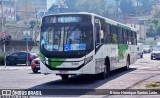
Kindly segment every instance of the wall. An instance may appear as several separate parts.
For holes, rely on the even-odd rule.
[[[27,51],[27,45],[26,42],[22,41],[8,41],[10,42],[6,42],[6,51],[7,55],[8,55],[15,52],[23,51]],[[35,48],[34,42],[29,42],[28,45],[29,49],[28,50],[31,51],[34,46]],[[0,44],[0,53],[3,53],[3,46],[1,41]]]

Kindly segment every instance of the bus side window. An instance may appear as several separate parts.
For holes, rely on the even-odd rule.
[[[124,42],[122,43],[127,44],[129,43],[127,43],[128,41],[128,37],[127,30],[125,29],[123,29],[123,33],[124,37],[123,35]]]
[[[122,28],[118,27],[118,40],[119,44],[123,44],[123,33],[122,30],[123,32]]]
[[[112,43],[118,43],[117,28],[117,27],[112,25],[111,28],[111,37]]]
[[[136,32],[133,31],[133,44],[136,45],[137,43],[137,39]]]
[[[96,28],[96,43],[100,43],[100,27],[98,25]]]
[[[126,30],[128,31],[128,44],[132,45],[133,44],[132,41],[132,32],[130,30]]]
[[[111,33],[110,35],[111,29],[111,25],[110,24],[106,24],[106,28],[105,37],[105,43],[111,43]]]

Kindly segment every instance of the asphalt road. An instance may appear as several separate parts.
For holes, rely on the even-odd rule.
[[[130,70],[126,71],[118,70],[114,71],[109,77],[103,80],[97,80],[92,77],[94,76],[86,76],[82,75],[80,76],[72,77],[67,81],[63,81],[60,76],[57,76],[53,74],[45,75],[39,73],[35,74],[30,70],[32,69],[25,69],[15,70],[17,69],[9,70],[0,70],[0,88],[3,89],[83,89],[88,89],[85,93],[84,91],[81,95],[71,96],[74,97],[92,97],[98,98],[96,97],[113,98],[139,98],[139,96],[126,96],[118,95],[114,96],[106,95],[94,96],[96,95],[89,95],[91,96],[86,95],[90,90],[99,89],[146,89],[145,87],[145,83],[150,80],[155,81],[154,77],[156,77],[160,76],[160,61],[158,60],[150,60],[150,54],[145,54],[143,59],[138,59],[136,63],[130,66]],[[151,98],[150,94],[145,96],[144,95],[140,97],[143,98]],[[154,98],[160,98],[160,96],[151,96]],[[157,79],[155,80],[160,82],[160,78],[155,78]],[[69,95],[67,96],[65,94],[65,97],[70,97]]]

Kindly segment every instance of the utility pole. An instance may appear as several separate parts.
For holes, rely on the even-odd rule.
[[[36,37],[38,33],[38,27],[39,29],[38,24],[38,15],[37,15],[39,7],[38,9],[38,0],[36,0],[35,4],[36,2],[35,6],[36,5],[35,11],[36,19],[36,23],[34,35],[34,40],[36,44]]]
[[[25,17],[25,31],[27,31],[27,13],[28,15],[27,9],[28,3],[27,5],[27,0],[26,0],[25,4],[26,2],[26,8],[25,12],[26,10]],[[26,44],[27,52],[27,59],[26,64],[28,67],[28,50],[29,52],[28,44],[28,40],[26,40]]]
[[[4,65],[6,69],[6,52],[5,39],[6,41],[5,36],[6,38],[4,31],[4,22],[3,18],[4,20],[3,9],[3,0],[1,0],[1,10],[2,18],[1,16],[2,21],[1,19],[2,25],[1,29],[2,28],[1,30],[3,31],[1,31],[3,35],[4,33],[4,40],[3,44],[4,56]]]

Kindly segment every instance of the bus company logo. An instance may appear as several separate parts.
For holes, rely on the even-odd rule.
[[[11,90],[2,90],[2,96],[11,96],[12,94]]]

